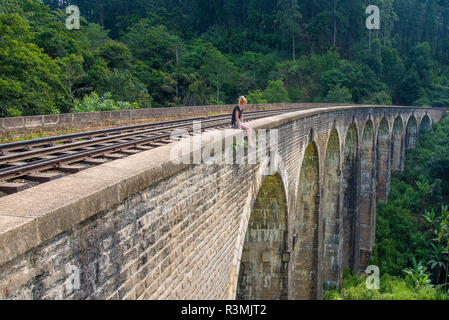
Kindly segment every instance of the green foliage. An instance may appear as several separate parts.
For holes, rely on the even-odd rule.
[[[135,102],[144,107],[154,107],[224,103],[235,103],[238,96],[253,93],[253,100],[260,102],[304,102],[321,101],[341,103],[392,104],[446,107],[449,103],[449,32],[444,32],[449,26],[449,7],[445,1],[399,0],[379,0],[383,16],[382,29],[375,33],[368,33],[363,23],[365,3],[360,0],[338,1],[316,1],[278,0],[263,4],[253,0],[202,1],[190,0],[182,3],[174,1],[78,0],[69,2],[80,6],[82,19],[81,30],[67,30],[64,25],[68,1],[50,0],[0,0],[0,53],[0,116],[8,116],[7,109],[17,110],[24,115],[50,113],[53,107],[69,113],[77,100],[94,91],[101,95],[111,92],[113,100]]]
[[[429,265],[431,269],[440,269],[440,270],[446,267],[445,263],[447,260],[448,250],[443,246],[439,243],[435,244],[436,243],[431,243],[432,251],[430,256],[430,260],[428,261],[428,265]]]
[[[248,102],[254,104],[273,103],[290,102],[289,94],[285,88],[283,80],[279,79],[280,80],[270,80],[268,85],[266,89],[262,92],[260,90],[256,90],[251,92],[247,95]]]
[[[405,270],[408,282],[416,284],[432,283],[437,285],[447,282],[449,238],[448,232],[449,216],[447,206],[449,202],[448,194],[449,134],[449,118],[445,117],[428,132],[421,133],[418,145],[413,149],[407,151],[406,160],[406,167],[404,172],[394,172],[391,181],[391,191],[388,203],[379,203],[377,210],[376,243],[374,251],[373,263],[379,265],[382,273],[386,273],[396,276],[403,276]]]
[[[26,19],[15,13],[9,14],[0,14],[0,55],[0,111],[3,116],[9,113],[5,110],[16,110],[15,114],[32,115],[50,112],[51,108],[54,104],[66,104],[65,95],[62,83],[59,77],[61,70],[57,63],[42,51],[42,49],[32,42],[33,34],[30,26]]]
[[[335,68],[333,68],[328,71],[324,72],[321,77],[321,83],[320,85],[323,96],[326,96],[331,90],[342,88],[342,86],[348,82],[347,78],[343,72]]]
[[[268,87],[264,90],[263,95],[264,99],[269,103],[291,102],[290,101],[287,90],[284,87],[284,83],[282,79],[278,79],[280,80],[269,81]]]
[[[352,101],[352,95],[349,90],[349,89],[343,86],[343,87],[339,84],[330,89],[324,100],[324,102],[335,103],[351,103]]]
[[[100,97],[95,91],[89,95],[84,97],[83,101],[77,101],[73,110],[74,113],[83,112],[88,112],[111,111],[131,109],[138,109],[139,107],[137,103],[133,103],[118,101],[114,101],[112,98],[112,94],[108,93]]]
[[[386,106],[392,105],[392,99],[387,92],[383,91],[380,91],[371,96],[369,96],[361,101],[365,104],[383,105],[387,105]]]
[[[118,69],[130,69],[132,61],[132,55],[130,50],[127,46],[122,43],[115,41],[109,41],[103,45],[99,50],[99,56],[105,60],[109,68]]]
[[[268,103],[268,102],[265,98],[264,93],[259,90],[256,90],[251,92],[246,96],[248,103],[253,104],[261,104]]]
[[[449,300],[449,294],[444,293],[442,289],[438,287],[436,288],[424,285],[415,285],[411,282],[405,280],[398,277],[389,276],[387,273],[380,278],[380,289],[368,289],[366,285],[366,276],[353,275],[346,273],[341,284],[340,290],[334,289],[324,292],[323,296],[324,300]]]
[[[413,287],[422,287],[429,286],[431,287],[430,275],[427,271],[427,267],[424,266],[420,260],[417,264],[415,257],[412,257],[412,267],[404,269],[403,271],[406,275],[406,281],[410,283]]]
[[[7,115],[9,117],[21,117],[22,115],[22,114],[21,110],[20,110],[15,107],[10,107],[6,109]]]
[[[129,30],[122,39],[124,42],[130,49],[133,54],[134,58],[144,61],[151,68],[166,71],[170,70],[170,67],[176,64],[176,50],[179,50],[182,45],[180,39],[169,32],[166,27],[161,25],[157,26],[153,26],[152,22],[148,19],[143,19],[131,26]]]

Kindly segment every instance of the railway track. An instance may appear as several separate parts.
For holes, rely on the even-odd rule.
[[[0,197],[22,191],[36,185],[57,179],[67,175],[79,172],[93,166],[98,165],[167,144],[172,142],[170,138],[174,130],[184,129],[190,135],[194,134],[192,124],[196,121],[201,121],[202,132],[212,130],[229,127],[230,115],[221,115],[159,122],[85,132],[5,144],[0,144]],[[289,112],[308,109],[304,108],[295,108],[259,111],[245,113],[245,120],[253,120]]]

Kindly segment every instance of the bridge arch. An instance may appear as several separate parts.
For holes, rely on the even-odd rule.
[[[318,281],[319,273],[318,269],[319,235],[319,213],[320,207],[319,168],[319,162],[318,149],[315,142],[310,142],[307,146],[305,150],[298,182],[296,206],[294,245],[294,261],[295,293],[294,298],[298,300],[309,299],[317,299],[320,291]]]
[[[340,274],[340,259],[339,255],[340,243],[340,225],[339,221],[340,217],[340,180],[341,176],[340,157],[340,140],[337,130],[333,129],[329,137],[326,149],[326,154],[324,166],[322,207],[323,231],[323,281],[329,285],[338,285]]]
[[[347,267],[351,270],[356,270],[358,267],[358,257],[359,253],[358,246],[358,236],[359,230],[357,221],[358,213],[358,206],[359,200],[357,187],[360,177],[359,154],[358,155],[359,144],[358,131],[355,121],[349,127],[346,136],[344,146],[342,178],[342,183],[343,205],[342,209],[343,231],[342,269]]]
[[[420,131],[419,129],[420,134],[431,129],[431,126],[432,122],[430,117],[427,113],[422,119],[420,125]]]
[[[392,137],[392,141],[391,150],[392,148],[391,164],[392,170],[402,170],[403,144],[403,135],[404,129],[403,120],[400,115],[395,118],[393,125]]]
[[[388,120],[385,118],[383,118],[380,123],[377,136],[377,190],[376,188],[377,200],[384,202],[388,200],[388,195],[390,176],[389,178],[390,170],[390,146],[389,132],[390,132]],[[375,227],[373,224],[373,228]]]
[[[406,129],[405,140],[405,145],[406,149],[414,148],[416,145],[418,138],[418,124],[415,116],[412,114],[409,119],[407,123]]]
[[[361,173],[360,186],[360,267],[366,266],[369,259],[374,240],[373,233],[373,222],[375,206],[374,199],[374,181],[373,177],[374,167],[374,126],[372,120],[368,120],[365,125],[363,131],[361,143],[360,158]]]
[[[237,293],[236,298],[240,300],[243,299],[248,300],[262,299],[266,300],[287,299],[288,295],[287,266],[283,261],[283,254],[287,246],[288,222],[286,194],[283,186],[282,177],[277,173],[265,178],[255,200],[249,220],[242,252],[241,261],[238,279]]]
[[[262,162],[255,174],[255,178],[244,206],[236,243],[228,295],[228,299],[287,299],[287,286],[288,282],[287,273],[288,267],[285,263],[280,266],[279,257],[287,250],[286,243],[288,228],[288,200],[289,196],[287,192],[288,188],[287,170],[282,159],[277,152],[274,157],[274,174],[270,176],[264,176],[269,165],[268,159]],[[254,236],[260,235],[275,236],[277,240],[282,232],[285,242],[276,242],[281,246],[277,249],[268,246],[264,257],[263,246],[256,243]],[[269,269],[276,271],[274,279],[268,272],[257,278],[254,272],[249,273],[250,264],[260,267],[260,259],[265,260],[269,259],[273,264],[263,263],[266,268],[269,264]],[[259,217],[253,216],[254,210],[258,216],[272,217],[271,225],[265,224],[273,229],[261,229],[257,222]],[[262,288],[257,291],[253,287],[260,287],[260,280],[266,281],[270,288],[267,288],[264,281]],[[251,246],[255,247],[260,255],[252,254]],[[274,198],[270,195],[274,189]]]

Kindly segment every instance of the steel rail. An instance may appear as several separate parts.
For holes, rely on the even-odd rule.
[[[35,145],[58,142],[61,141],[79,139],[84,138],[88,138],[94,136],[98,136],[118,132],[129,131],[142,128],[157,126],[162,126],[165,124],[169,124],[185,122],[193,121],[198,120],[203,120],[208,117],[200,117],[198,118],[184,119],[150,123],[128,126],[104,129],[70,134],[36,139],[9,143],[4,144],[0,144],[0,149],[1,151],[21,148],[30,146],[31,145]]]
[[[143,145],[154,143],[167,138],[170,138],[173,132],[166,133],[161,133],[150,137],[146,137],[128,142],[124,142],[108,146],[101,147],[96,149],[77,152],[76,154],[59,156],[49,159],[38,160],[22,165],[0,169],[0,181],[4,181],[21,177],[34,172],[52,169],[58,169],[58,167],[64,164],[72,164],[76,162],[81,162],[86,159],[89,158],[101,156],[105,154]],[[201,128],[202,130],[222,127],[228,125],[228,121],[219,123],[212,123]],[[248,116],[247,118],[256,119],[265,117],[266,113],[262,114]],[[193,132],[194,128],[190,128],[186,131],[189,133]],[[217,120],[208,120],[208,122],[217,122]],[[97,140],[94,144],[98,144]]]
[[[0,164],[2,164],[13,161],[23,160],[35,158],[41,155],[45,154],[49,154],[77,149],[84,147],[87,147],[123,139],[148,134],[155,133],[172,129],[178,129],[186,127],[191,126],[192,123],[185,123],[162,128],[156,128],[144,130],[139,131],[135,132],[124,133],[116,135],[93,139],[63,144],[62,145],[47,147],[47,148],[31,150],[23,152],[7,154],[3,156],[0,156]],[[213,119],[202,121],[205,122],[215,122],[220,121]]]
[[[196,118],[178,121],[173,121],[170,123],[180,123],[175,125],[154,128],[143,130],[135,131],[103,137],[66,143],[61,145],[55,146],[52,145],[46,148],[30,150],[17,153],[12,153],[0,156],[0,164],[5,164],[9,162],[31,159],[44,155],[49,155],[60,152],[69,151],[85,147],[94,146],[98,144],[112,142],[116,140],[120,140],[133,137],[170,130],[183,128],[192,125],[192,122],[203,119],[201,123],[207,123],[220,121],[220,118],[227,118],[228,114],[226,117],[223,116],[211,118],[203,117],[205,118]],[[248,117],[270,114],[277,114],[289,111],[294,111],[298,109],[281,109],[247,113]],[[131,127],[125,127],[129,129]]]
[[[191,122],[200,120],[203,121],[215,119],[228,118],[230,114],[224,114],[222,115],[217,115],[183,119],[149,123],[127,126],[112,128],[77,133],[55,136],[24,141],[12,142],[13,143],[0,144],[0,152],[28,147],[33,145],[37,145],[84,138],[86,138],[119,132],[124,132],[139,129],[153,127],[161,127],[173,124],[178,124],[186,122],[190,123]],[[246,115],[277,112],[283,110],[299,110],[305,108],[292,108],[288,109],[279,109],[245,112]]]

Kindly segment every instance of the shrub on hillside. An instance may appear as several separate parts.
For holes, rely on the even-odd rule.
[[[110,93],[107,93],[100,97],[96,92],[92,92],[90,95],[86,95],[82,101],[76,101],[75,106],[72,111],[75,113],[86,112],[114,111],[119,110],[139,109],[138,103],[133,103],[118,101],[113,100]]]

